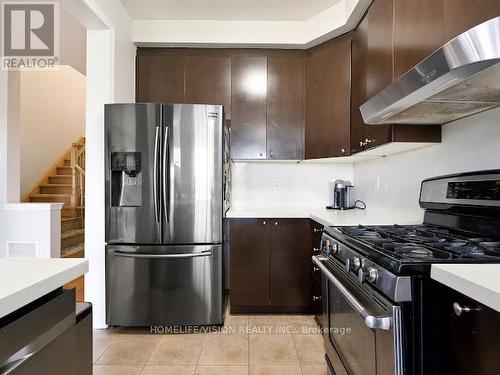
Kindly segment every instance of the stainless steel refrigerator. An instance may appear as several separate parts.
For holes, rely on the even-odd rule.
[[[111,104],[105,106],[106,174],[105,198],[106,212],[106,319],[108,325],[129,326],[174,325],[206,325],[223,323],[223,220],[229,205],[229,166],[228,131],[224,125],[223,107],[217,105],[165,104],[144,103],[140,104]]]

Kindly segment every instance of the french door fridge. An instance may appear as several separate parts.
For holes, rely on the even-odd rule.
[[[138,104],[111,104],[105,106],[106,172],[106,319],[108,325],[129,326],[222,324],[223,320],[223,222],[229,194],[227,190],[225,164],[230,161],[227,156],[223,108],[216,105],[167,104],[142,103]]]

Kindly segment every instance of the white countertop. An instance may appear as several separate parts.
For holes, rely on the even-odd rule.
[[[341,226],[364,225],[387,225],[398,224],[402,225],[421,224],[423,221],[423,211],[410,213],[406,212],[401,212],[380,208],[370,207],[365,210],[355,209],[342,211],[316,207],[234,207],[229,210],[227,214],[227,218],[310,218],[319,223],[325,226]]]
[[[88,261],[85,259],[53,259],[0,259],[0,318],[24,306],[79,277],[88,271]]]
[[[431,278],[493,309],[500,312],[500,264],[436,264],[431,266]]]

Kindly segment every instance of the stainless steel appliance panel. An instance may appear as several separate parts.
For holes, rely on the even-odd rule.
[[[120,246],[106,245],[106,292],[107,324],[123,326],[178,325],[202,325],[223,323],[222,258],[222,245],[146,246]]]
[[[148,103],[142,104],[110,104],[105,106],[106,163],[105,167],[106,243],[117,243],[156,244],[161,243],[161,210],[159,173],[160,169],[160,151],[162,131],[161,124],[161,105]]]
[[[342,275],[343,271],[330,261],[327,266],[323,258],[314,256],[313,261],[321,270],[323,275],[324,311],[328,329],[325,338],[325,349],[335,372],[353,375],[399,375],[403,374],[401,335],[400,307],[392,304],[381,296],[358,287],[356,281]]]
[[[175,104],[165,106],[165,136],[163,144],[164,162],[163,174],[164,223],[164,232],[163,239],[165,244],[191,244],[222,243],[223,191],[223,107],[215,105],[199,105]]]
[[[496,17],[470,29],[447,43],[380,92],[371,98],[360,107],[365,124],[432,124],[441,125],[464,117],[500,106],[500,37],[500,17]]]

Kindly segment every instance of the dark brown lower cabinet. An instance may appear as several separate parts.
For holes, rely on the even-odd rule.
[[[232,312],[245,312],[245,308],[250,310],[269,305],[270,240],[269,231],[270,225],[268,219],[230,219],[230,226],[229,234],[230,244],[230,300]]]
[[[298,219],[274,219],[271,224],[271,258],[270,265],[271,269],[270,274],[270,306],[283,312],[294,311],[308,311],[312,303],[310,276],[311,253],[310,221]]]
[[[495,375],[499,373],[500,363],[500,342],[498,335],[500,328],[500,313],[474,300],[433,280],[424,280],[421,293],[423,299],[422,334],[422,365],[421,374],[488,375]]]
[[[313,312],[311,261],[312,248],[311,243],[311,223],[309,219],[230,219],[230,294],[231,312],[236,313],[308,313]]]

